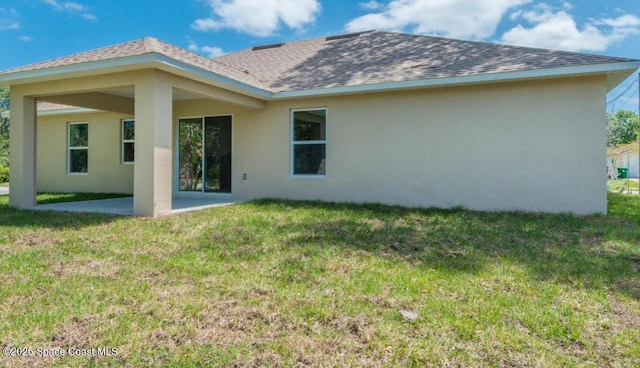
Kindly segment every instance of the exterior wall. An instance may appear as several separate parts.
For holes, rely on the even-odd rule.
[[[90,113],[59,116],[42,116],[38,118],[37,127],[37,190],[41,192],[97,192],[120,193],[133,193],[133,175],[134,165],[121,163],[121,138],[120,123],[122,119],[132,117],[121,114],[113,113]],[[68,148],[68,124],[74,122],[87,122],[89,131],[88,173],[86,175],[68,174],[67,162]]]
[[[606,212],[605,119],[605,78],[595,77],[433,89],[268,102],[265,110],[251,110],[234,105],[207,100],[177,101],[173,108],[173,134],[178,117],[233,115],[232,193],[235,199],[251,199],[265,197],[357,202],[374,202],[419,207],[464,207],[477,210],[521,210],[586,214]],[[120,164],[119,120],[127,116],[106,113],[81,116],[40,118],[38,125],[38,190],[132,192],[133,166]],[[327,108],[327,176],[314,178],[292,177],[290,173],[291,133],[290,110],[299,108]],[[88,121],[90,130],[89,175],[84,177],[66,175],[66,123],[71,121]]]
[[[446,207],[459,206],[479,210],[514,210],[581,213],[606,213],[605,156],[605,82],[603,78],[558,80],[352,96],[310,100],[295,100],[270,103],[266,111],[254,114],[240,114],[235,118],[234,178],[246,172],[249,180],[235,180],[234,195],[244,198],[273,197],[358,202],[374,202],[424,207]],[[328,111],[327,134],[327,176],[323,178],[294,178],[290,176],[290,108],[326,107]]]

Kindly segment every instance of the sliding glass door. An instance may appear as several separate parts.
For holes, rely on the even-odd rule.
[[[179,153],[178,172],[179,192],[231,193],[231,116],[213,117],[180,119],[178,123],[178,145]]]

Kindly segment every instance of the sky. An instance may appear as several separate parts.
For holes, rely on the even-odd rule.
[[[549,0],[545,1],[521,0],[207,0],[0,0],[0,35],[3,47],[0,52],[0,70],[7,69],[150,36],[160,39],[208,57],[212,57],[260,45],[375,29],[571,51],[640,59],[640,0],[634,0]],[[624,109],[638,112],[638,77],[637,73],[608,94],[607,111]]]

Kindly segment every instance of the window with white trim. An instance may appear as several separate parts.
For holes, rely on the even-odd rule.
[[[135,121],[131,119],[122,121],[121,130],[122,144],[121,149],[121,153],[122,163],[126,164],[130,164],[134,163],[135,159]]]
[[[88,123],[82,122],[84,123],[68,123],[68,172],[71,174],[88,174]]]
[[[322,176],[326,175],[326,126],[327,110],[323,108],[316,109],[292,110],[291,116],[292,124],[292,129],[291,136],[292,140],[291,157],[292,157],[291,168],[292,175],[297,176]]]

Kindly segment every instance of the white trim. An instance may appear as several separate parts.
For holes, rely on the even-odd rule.
[[[640,67],[640,61],[609,64],[601,64],[572,67],[566,67],[498,73],[493,73],[465,76],[394,82],[349,86],[344,86],[275,93],[271,96],[273,100],[307,97],[374,92],[390,91],[404,89],[439,87],[472,84],[505,82],[532,79],[538,79],[607,73],[636,70]]]
[[[72,108],[52,110],[41,110],[37,112],[37,116],[45,116],[64,115],[70,114],[93,113],[103,112],[95,109],[76,107],[78,108]]]
[[[290,109],[290,155],[289,176],[292,178],[325,178],[328,176],[327,163],[328,152],[327,148],[328,144],[328,109],[325,105],[325,107]],[[325,140],[301,141],[294,141],[295,124],[294,115],[296,112],[313,111],[317,111],[319,110],[324,110],[325,114],[325,122],[324,126],[325,132]],[[325,169],[324,174],[295,174],[295,164],[294,166],[295,156],[294,147],[297,145],[311,145],[313,144],[317,145],[324,144],[325,148]]]
[[[11,73],[10,69],[5,75],[0,75],[0,87],[8,87],[12,82],[33,83],[32,79],[41,80],[55,80],[57,76],[68,74],[86,74],[90,72],[103,71],[103,74],[113,72],[113,68],[120,71],[134,70],[157,67],[161,70],[177,69],[193,75],[206,78],[206,83],[216,85],[222,85],[247,94],[264,99],[271,97],[272,93],[266,90],[258,88],[214,72],[203,69],[184,62],[179,61],[159,53],[146,54],[126,57],[61,66]],[[196,79],[203,81],[201,77]]]
[[[177,70],[182,71],[183,76],[200,77],[193,79],[212,85],[224,88],[247,95],[266,100],[275,100],[305,97],[385,91],[412,88],[419,88],[513,81],[528,79],[535,79],[609,73],[627,71],[632,72],[640,68],[640,61],[631,61],[553,68],[546,68],[531,70],[463,76],[394,82],[349,86],[344,86],[272,93],[268,90],[252,86],[229,77],[203,69],[158,53],[146,54],[77,64],[12,73],[9,69],[6,74],[0,76],[0,87],[7,87],[13,82],[19,81],[23,83],[34,82],[40,80],[54,80],[59,76],[67,74],[87,74],[91,72],[100,71],[104,74],[116,70],[120,71],[156,68],[170,72]]]
[[[190,74],[206,78],[208,82],[210,81],[214,81],[218,82],[224,86],[234,87],[230,90],[247,93],[251,96],[266,99],[271,98],[273,94],[270,91],[249,85],[231,78],[193,66],[187,63],[179,61],[161,54],[156,54],[157,58],[156,62],[164,65],[184,71]],[[219,84],[213,84],[219,86]]]
[[[104,112],[103,111],[89,108],[72,107],[63,109],[43,110],[37,110],[37,116],[46,116],[67,115],[73,114],[94,113]],[[1,113],[2,118],[10,118],[10,109]]]

